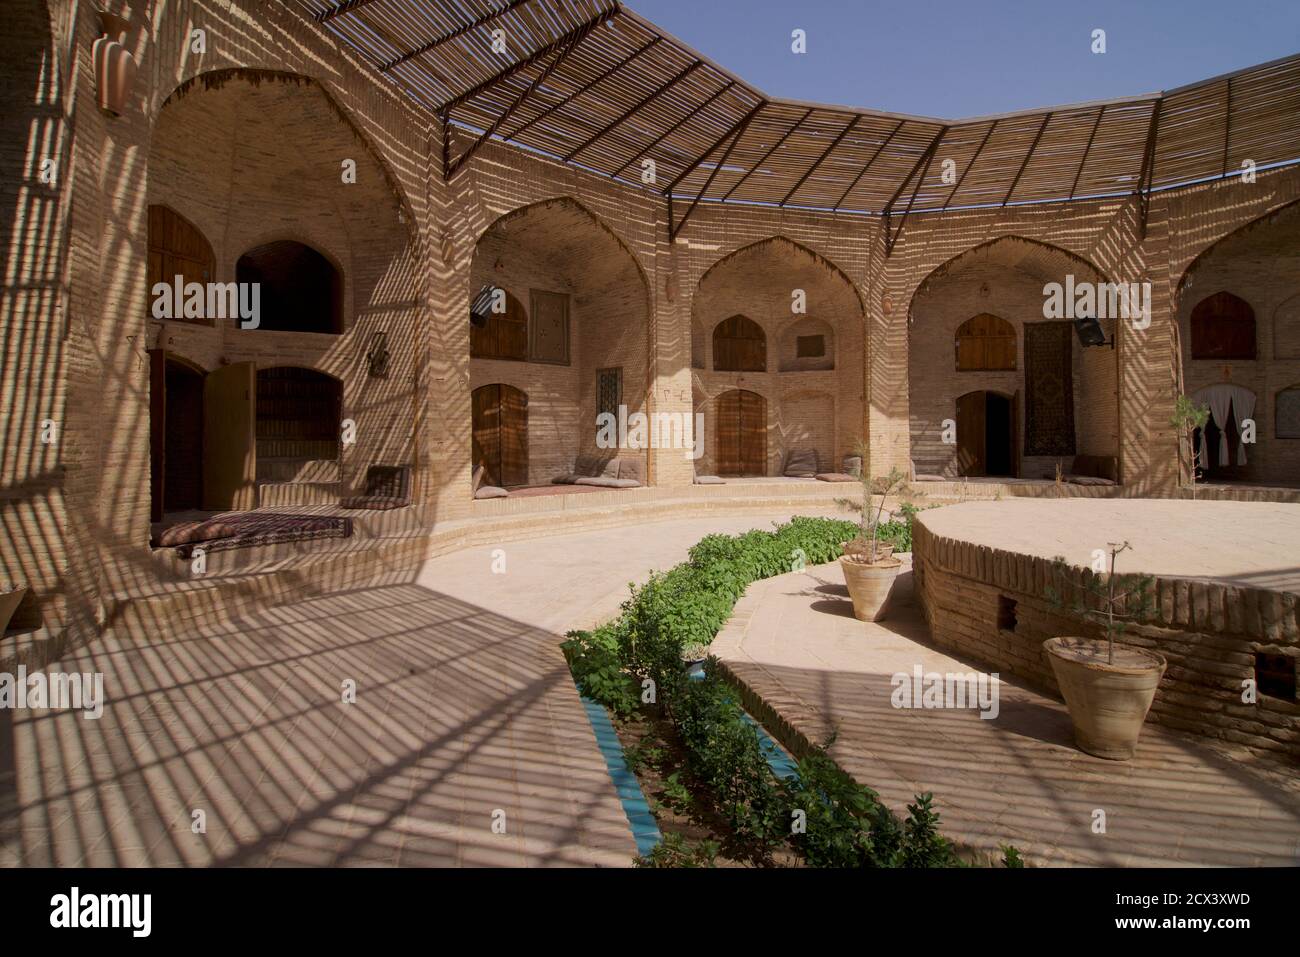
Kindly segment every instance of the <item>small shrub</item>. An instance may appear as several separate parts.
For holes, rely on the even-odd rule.
[[[680,834],[670,833],[663,836],[660,843],[653,848],[650,854],[638,857],[635,862],[638,867],[657,868],[713,868],[719,849],[718,843],[706,840],[692,845]]]

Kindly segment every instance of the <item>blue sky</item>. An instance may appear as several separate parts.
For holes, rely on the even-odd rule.
[[[630,7],[770,95],[953,118],[1079,101],[1134,95],[1166,89],[1300,51],[1300,0],[1246,0],[1240,3],[1193,0],[892,0],[627,0]],[[790,53],[790,34],[797,27],[808,32],[808,53]],[[1106,30],[1107,52],[1098,56],[1089,51],[1094,28]]]

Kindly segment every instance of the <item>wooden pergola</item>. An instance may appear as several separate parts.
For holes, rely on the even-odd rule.
[[[1261,167],[1300,160],[1300,53],[1161,93],[956,120],[898,114],[770,97],[614,0],[296,0],[310,16],[355,48],[379,71],[444,120],[443,173],[450,180],[490,138],[512,142],[640,188],[643,160],[653,160],[658,191],[669,201],[670,232],[675,236],[701,202],[731,202],[861,213],[886,217],[886,247],[892,249],[911,213],[1136,194],[1144,217],[1150,192],[1231,175],[1248,159]],[[477,134],[463,152],[453,155],[452,127]],[[504,41],[504,50],[494,51],[494,35]]]

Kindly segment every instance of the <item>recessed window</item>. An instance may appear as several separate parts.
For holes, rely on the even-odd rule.
[[[1015,631],[1017,624],[1017,600],[1000,595],[998,599],[998,612],[997,625],[1000,630]]]
[[[1287,701],[1295,701],[1297,688],[1296,659],[1286,655],[1277,654],[1255,653],[1255,676],[1257,691],[1262,695]]]
[[[1207,297],[1197,304],[1191,312],[1191,353],[1193,359],[1239,359],[1252,360],[1256,358],[1256,322],[1253,310],[1249,303],[1224,290]]]
[[[260,330],[338,334],[343,331],[342,295],[343,291],[342,277],[329,260],[312,248],[296,241],[284,240],[264,244],[245,252],[236,263],[236,278],[240,284],[255,283],[260,284]]]
[[[1279,391],[1275,400],[1275,433],[1277,438],[1294,439],[1300,439],[1300,384]]]
[[[808,336],[797,336],[796,341],[796,354],[798,358],[817,358],[825,356],[825,338],[821,335],[810,335]]]

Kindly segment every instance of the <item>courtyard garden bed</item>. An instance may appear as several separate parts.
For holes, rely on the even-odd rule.
[[[771,772],[758,729],[741,708],[738,692],[721,677],[721,670],[708,661],[703,679],[689,679],[685,665],[712,641],[749,583],[836,559],[857,529],[853,523],[822,518],[797,518],[770,531],[752,531],[738,536],[708,535],[692,548],[687,561],[633,589],[618,619],[592,631],[570,633],[563,647],[580,690],[611,710],[632,766],[653,801],[660,827],[668,836],[649,862],[661,864],[804,864],[812,866],[954,866],[961,863],[951,844],[938,833],[939,818],[928,795],[919,795],[903,821],[817,747],[799,759],[797,774],[780,780]],[[880,528],[880,536],[901,551],[910,550],[911,510]]]

